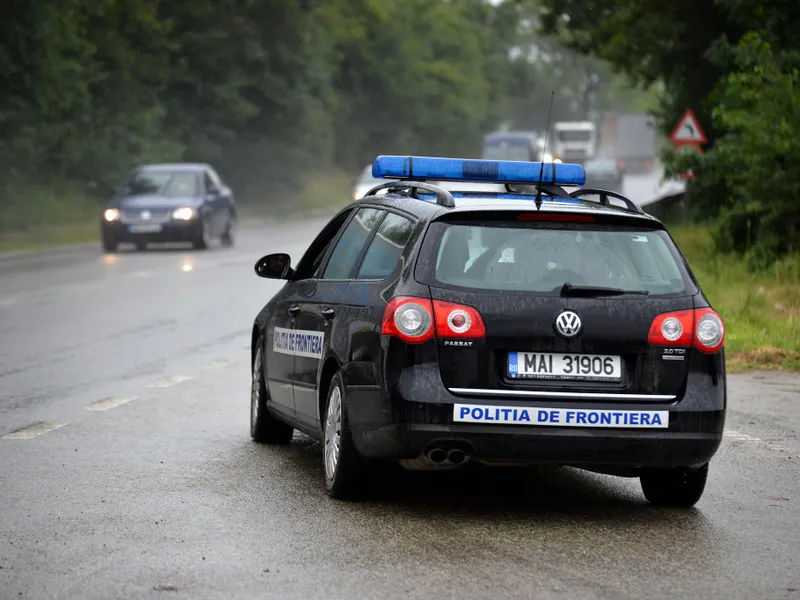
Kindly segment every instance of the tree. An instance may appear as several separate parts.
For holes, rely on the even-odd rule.
[[[779,255],[796,250],[800,233],[800,138],[796,135],[800,127],[800,76],[795,55],[777,52],[767,40],[770,34],[753,32],[744,36],[732,53],[737,69],[725,78],[714,94],[719,103],[712,114],[718,128],[726,132],[705,157],[690,156],[679,159],[676,168],[693,168],[699,181],[694,192],[701,198],[704,215],[718,215],[717,242],[723,248],[748,253],[758,266],[766,266]]]
[[[692,108],[709,135],[706,156],[665,156],[668,176],[691,166],[695,175],[690,185],[693,202],[699,207],[701,216],[720,218],[717,243],[724,248],[742,250],[755,246],[764,256],[773,257],[796,246],[797,214],[792,205],[798,196],[798,166],[795,140],[788,132],[797,128],[797,68],[800,64],[800,3],[789,0],[676,0],[649,4],[637,0],[540,0],[543,30],[558,34],[567,45],[587,54],[595,53],[611,62],[615,68],[644,83],[663,82],[664,89],[658,114],[663,132],[668,133],[686,108]],[[778,197],[763,198],[770,184],[782,194]],[[751,31],[755,24],[764,29],[762,33]]]

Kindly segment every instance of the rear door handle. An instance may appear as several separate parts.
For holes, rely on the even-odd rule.
[[[322,311],[321,313],[324,318],[329,320],[333,318],[335,315],[335,310],[332,308],[328,308],[323,310]]]
[[[298,305],[293,305],[288,308],[289,315],[290,314],[293,316],[297,315],[300,311],[300,306]]]

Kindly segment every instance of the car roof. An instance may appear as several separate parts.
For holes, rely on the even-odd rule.
[[[410,213],[423,220],[431,221],[447,215],[470,212],[517,212],[521,210],[536,210],[534,195],[524,194],[473,192],[461,192],[451,189],[456,207],[443,207],[437,204],[435,197],[431,194],[426,197],[415,198],[396,193],[368,196],[355,201],[351,204],[364,204],[381,205],[398,209]],[[604,206],[595,201],[569,198],[557,198],[542,193],[542,208],[551,213],[587,214],[620,218],[652,224],[662,224],[657,218],[649,214],[634,212],[626,208],[614,206]]]

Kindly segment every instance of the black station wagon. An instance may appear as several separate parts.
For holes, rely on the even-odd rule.
[[[256,262],[257,275],[288,282],[256,316],[252,333],[251,435],[257,442],[289,444],[295,429],[322,441],[326,490],[332,497],[349,498],[370,480],[364,476],[366,463],[397,462],[409,469],[455,469],[470,463],[546,463],[571,466],[624,477],[639,477],[645,497],[653,504],[692,506],[704,492],[709,465],[721,442],[726,410],[724,328],[664,225],[621,194],[595,189],[564,189],[584,184],[585,172],[580,165],[394,156],[380,156],[373,165],[373,176],[388,180],[333,216],[294,268],[287,254],[270,254]],[[459,191],[460,182],[496,184],[496,191]]]

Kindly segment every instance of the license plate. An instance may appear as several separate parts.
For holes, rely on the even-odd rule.
[[[163,229],[161,224],[140,224],[136,225],[129,225],[129,232],[134,233],[148,233],[159,232]]]
[[[587,427],[637,429],[666,429],[669,425],[669,411],[623,410],[577,408],[551,408],[524,406],[510,406],[455,404],[453,411],[453,421],[463,423],[478,423],[494,425],[521,425],[567,427]]]
[[[620,381],[622,376],[621,358],[619,356],[605,355],[541,353],[525,352],[509,352],[508,359],[508,377],[515,378],[570,380]]]

